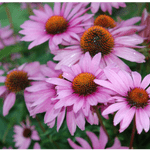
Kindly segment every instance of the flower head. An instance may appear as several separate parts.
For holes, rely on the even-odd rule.
[[[102,114],[105,115],[112,113],[117,111],[116,115],[115,113],[114,122],[113,120],[115,126],[120,123],[120,130],[118,131],[122,132],[127,128],[135,116],[136,127],[137,131],[140,134],[144,128],[147,133],[149,129],[150,105],[149,106],[150,101],[150,96],[149,98],[150,92],[150,87],[148,87],[150,82],[150,75],[147,75],[141,82],[141,75],[137,72],[131,72],[131,74],[128,73],[122,70],[115,72],[109,69],[104,69],[105,75],[107,76],[108,80],[109,81],[103,81],[95,79],[94,81],[99,85],[106,87],[116,92],[117,92],[117,94],[112,96],[113,97],[109,100],[115,100],[115,103],[110,105],[104,110]]]
[[[95,56],[97,53],[101,52],[102,56],[101,63],[100,62],[101,67],[104,67],[115,62],[121,68],[127,70],[125,71],[130,71],[130,69],[121,59],[117,58],[120,57],[132,62],[135,62],[140,63],[145,62],[145,56],[142,54],[133,49],[134,48],[143,48],[143,46],[139,46],[136,44],[140,44],[145,40],[141,37],[135,34],[127,35],[124,33],[130,31],[131,28],[126,27],[126,30],[124,27],[116,29],[117,30],[107,30],[106,28],[99,26],[96,25],[89,28],[83,33],[80,39],[80,41],[73,41],[75,45],[71,46],[71,45],[65,48],[58,50],[56,55],[53,60],[61,61],[57,64],[55,69],[60,69],[62,65],[65,65],[70,66],[74,64],[80,60],[81,56],[85,55],[86,51],[90,53],[91,57]]]
[[[112,14],[112,7],[117,8],[115,9],[119,9],[119,7],[126,7],[126,4],[123,2],[92,2],[91,5],[91,9],[92,13],[94,13],[98,12],[98,11],[100,7],[103,12],[104,12],[108,11],[111,16]]]
[[[3,111],[3,115],[6,116],[9,112],[10,108],[11,109],[15,102],[16,98],[16,94],[19,92],[24,91],[25,88],[32,84],[31,80],[31,76],[32,78],[35,77],[42,76],[39,70],[40,66],[39,62],[31,62],[33,63],[25,64],[24,64],[19,67],[12,70],[8,72],[6,77],[4,76],[0,76],[0,82],[5,84],[3,85],[5,86],[1,86],[0,89],[0,96],[4,94],[5,95],[4,99]],[[2,73],[0,75],[3,75],[4,72],[2,70]]]
[[[66,108],[67,108],[67,122],[69,130],[73,136],[76,129],[76,124],[83,130],[85,126],[85,122],[83,118],[86,118],[92,125],[94,121],[90,121],[91,117],[94,118],[94,115],[92,115],[92,107],[97,105],[99,103],[107,103],[107,101],[110,96],[108,96],[110,91],[95,84],[94,79],[100,79],[104,80],[106,79],[101,68],[100,69],[99,64],[101,60],[101,55],[100,53],[91,58],[89,52],[87,52],[80,60],[78,63],[70,67],[64,66],[62,67],[63,75],[62,73],[63,79],[57,78],[50,78],[46,80],[49,83],[56,85],[57,95],[56,97],[52,99],[52,101],[57,100],[54,106],[55,113],[53,112],[55,115],[60,112],[61,109]],[[53,120],[51,116],[53,116],[48,113],[45,115],[48,116],[44,119],[46,123],[47,123]],[[75,123],[75,122],[76,116],[78,120],[81,117],[82,121]]]
[[[35,16],[30,16],[30,20],[26,21],[25,23],[20,26],[24,29],[19,32],[20,33],[26,36],[21,39],[23,41],[33,41],[29,46],[28,48],[30,49],[35,46],[39,45],[49,40],[49,46],[52,52],[57,46],[58,48],[58,44],[61,44],[63,40],[69,42],[73,39],[71,38],[79,39],[79,35],[78,34],[82,33],[85,31],[84,26],[89,25],[90,22],[88,20],[94,15],[92,14],[84,14],[89,8],[86,9],[81,6],[84,4],[80,3],[74,6],[73,3],[63,3],[61,7],[61,3],[56,2],[55,4],[54,2],[54,10],[52,10],[50,6],[46,4],[45,6],[44,4],[44,11],[38,10],[33,10]]]
[[[99,138],[97,138],[97,137],[93,132],[87,131],[86,132],[87,135],[91,141],[92,145],[92,148],[89,143],[83,139],[79,137],[76,137],[77,142],[81,145],[82,146],[80,146],[76,144],[69,138],[68,137],[68,141],[71,147],[75,149],[105,149],[105,147],[108,141],[108,138],[106,134],[102,128],[103,127],[100,127],[100,131]],[[115,141],[112,147],[106,149],[128,149],[128,147],[122,146],[121,145],[121,144],[118,138],[115,138]]]
[[[20,149],[26,149],[30,146],[31,140],[34,140],[39,141],[40,139],[40,138],[37,131],[35,130],[35,126],[31,126],[30,123],[29,119],[27,116],[26,123],[25,125],[22,121],[21,124],[20,122],[21,126],[17,125],[14,126],[14,131],[15,133],[13,137],[14,137],[15,147],[18,147]],[[36,143],[35,147],[35,149],[37,145]],[[40,148],[39,146],[38,144],[38,148]]]

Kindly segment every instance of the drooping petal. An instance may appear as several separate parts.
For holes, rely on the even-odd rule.
[[[12,92],[10,93],[9,93],[4,101],[3,110],[3,115],[6,116],[8,114],[10,109],[11,109],[15,102],[16,98],[16,94]]]

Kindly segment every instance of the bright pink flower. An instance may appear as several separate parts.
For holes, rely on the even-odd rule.
[[[107,103],[110,96],[111,91],[101,87],[102,86],[97,86],[97,84],[95,84],[94,79],[99,79],[106,80],[102,70],[99,66],[101,59],[101,55],[100,53],[96,55],[92,58],[91,57],[88,52],[80,59],[78,63],[70,67],[64,66],[62,67],[63,75],[62,73],[63,79],[57,78],[50,78],[46,80],[49,83],[56,85],[57,95],[56,97],[52,99],[52,101],[57,100],[57,101],[54,106],[55,112],[50,109],[47,113],[45,119],[44,117],[45,123],[52,121],[55,117],[61,110],[62,109],[67,107],[67,122],[68,128],[71,134],[73,135],[76,129],[76,123],[83,131],[85,126],[85,122],[84,117],[88,120],[92,117],[93,118],[91,107],[95,106],[99,103]],[[78,123],[74,122],[76,117],[78,119]],[[65,115],[65,111],[64,114],[62,115]]]
[[[81,145],[82,146],[80,146],[76,144],[69,138],[68,137],[68,141],[71,147],[75,149],[105,149],[105,147],[108,141],[108,137],[107,136],[102,128],[103,127],[100,127],[100,131],[99,138],[97,138],[97,137],[93,132],[87,131],[86,132],[87,135],[91,141],[92,145],[92,148],[90,145],[87,141],[79,137],[76,137],[77,142]],[[115,138],[115,141],[112,147],[106,149],[128,149],[128,147],[122,146],[121,145],[121,144],[118,138]]]
[[[90,8],[84,9],[83,10],[82,3],[77,4],[74,8],[73,3],[63,3],[61,7],[61,3],[58,2],[54,3],[54,4],[54,10],[52,10],[50,6],[46,4],[45,6],[44,4],[44,11],[38,10],[33,10],[35,16],[30,16],[30,20],[24,22],[20,27],[24,29],[19,32],[20,33],[26,36],[21,39],[21,41],[33,41],[29,46],[28,48],[30,49],[45,42],[49,40],[49,46],[51,51],[52,51],[58,47],[58,44],[61,44],[63,40],[69,42],[74,38],[79,40],[79,36],[78,34],[82,33],[86,30],[83,27],[89,24],[88,20],[94,15],[92,14],[83,14]]]
[[[26,88],[24,92],[25,101],[29,112],[30,114],[30,116],[35,116],[36,114],[46,112],[48,108],[49,109],[48,105],[54,105],[52,104],[51,103],[51,98],[55,96],[56,92],[55,87],[54,85],[46,82],[45,79],[48,78],[57,77],[61,76],[62,71],[56,70],[54,70],[54,69],[56,65],[54,62],[48,60],[47,65],[42,65],[40,66],[40,70],[43,76],[40,80],[40,78],[34,78],[39,81],[37,81],[31,82],[33,83],[32,86]],[[32,79],[34,79],[33,77]]]
[[[22,121],[21,124],[20,122],[21,126],[17,125],[14,126],[14,131],[15,133],[13,137],[14,137],[15,147],[18,147],[18,149],[26,149],[30,146],[31,140],[34,140],[39,141],[40,139],[40,138],[37,131],[35,130],[35,126],[31,126],[30,123],[29,119],[27,116],[26,123],[25,125]],[[37,145],[38,144],[34,145],[37,146]],[[39,144],[38,147],[39,149]]]
[[[129,67],[120,59],[117,57],[120,57],[132,62],[142,63],[145,62],[145,56],[132,48],[143,48],[143,46],[138,46],[138,44],[141,44],[144,40],[143,38],[135,34],[129,35],[124,35],[130,31],[131,31],[131,28],[126,27],[126,28],[122,27],[115,30],[110,30],[110,31],[102,27],[98,26],[93,26],[84,32],[80,39],[80,41],[74,40],[72,46],[69,46],[65,48],[58,50],[56,55],[53,60],[61,61],[57,64],[55,69],[60,69],[62,65],[65,65],[70,66],[74,64],[80,60],[81,56],[85,55],[85,52],[89,51],[92,57],[99,52],[101,52],[102,54],[101,64],[100,62],[101,67],[104,67],[115,62],[121,68],[127,71],[131,71]],[[65,42],[64,45],[67,45]],[[72,44],[68,44],[69,45],[71,45]]]
[[[18,36],[15,37],[13,34],[13,30],[9,28],[11,27],[10,26],[6,26],[2,28],[0,24],[0,50],[4,48],[6,46],[8,46],[16,44],[20,39],[20,37]]]
[[[40,66],[39,62],[31,62],[33,63],[25,64],[24,64],[19,67],[12,70],[8,72],[6,77],[1,75],[4,73],[2,72],[1,71],[0,78],[0,82],[5,84],[4,86],[0,86],[0,96],[2,95],[6,95],[4,97],[3,111],[3,115],[6,116],[9,112],[10,108],[11,109],[15,102],[16,98],[16,94],[19,92],[20,92],[30,85],[32,84],[32,83],[31,79],[33,78],[42,76],[39,70]]]
[[[116,22],[114,19],[109,16],[104,14],[102,14],[95,18],[94,22],[93,20],[93,25],[96,25],[101,26],[107,29],[108,29],[109,32],[117,32],[115,31],[116,29],[118,33],[119,30],[121,30],[121,34],[119,35],[125,36],[135,34],[133,33],[138,32],[142,30],[147,26],[143,25],[134,25],[137,23],[140,21],[141,21],[141,17],[134,17],[126,20],[122,20],[119,18],[120,20]]]
[[[91,2],[91,9],[92,13],[94,13],[98,12],[98,11],[100,7],[103,12],[104,12],[108,11],[111,16],[112,14],[112,7],[117,8],[115,9],[119,9],[119,7],[126,7],[126,4],[123,2]]]
[[[142,18],[140,26],[141,25],[146,25],[146,28],[140,32],[139,31],[139,35],[149,42],[150,40],[150,15],[145,8],[142,14]]]
[[[142,82],[141,77],[141,75],[137,72],[131,72],[131,74],[122,70],[116,72],[110,69],[104,69],[105,74],[109,81],[105,81],[96,79],[94,80],[97,84],[117,92],[118,93],[110,98],[110,100],[115,100],[115,103],[110,105],[109,107],[104,110],[102,114],[105,115],[118,111],[115,115],[114,120],[113,122],[115,126],[120,123],[120,130],[118,131],[122,132],[127,128],[135,116],[136,127],[137,131],[140,134],[144,128],[147,133],[149,129],[150,105],[149,106],[150,101],[150,87],[148,87],[150,82],[150,74],[146,76],[143,80]]]
[[[37,142],[36,142],[33,147],[33,149],[41,149],[40,144]]]

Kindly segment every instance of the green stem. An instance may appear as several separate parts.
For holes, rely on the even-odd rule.
[[[135,117],[133,121],[133,126],[132,130],[130,143],[129,148],[130,149],[134,148],[133,147],[133,144],[135,133],[136,128],[135,123]]]
[[[10,24],[10,26],[13,30],[14,28],[13,23],[10,11],[7,3],[5,3],[5,10]]]
[[[29,15],[33,15],[33,12],[30,6],[30,3],[27,3],[27,8]]]
[[[146,3],[146,8],[149,13],[149,3]]]
[[[44,134],[46,131],[42,125],[37,115],[36,114],[36,119],[39,125],[43,132]],[[59,149],[60,149],[56,142],[52,140],[52,139],[48,134],[47,136],[52,142],[52,144],[53,142],[55,146]]]
[[[97,106],[94,106],[94,108],[98,117],[100,124],[102,127],[107,136],[109,141],[110,141],[110,138],[108,133],[104,125],[100,114],[98,110]]]

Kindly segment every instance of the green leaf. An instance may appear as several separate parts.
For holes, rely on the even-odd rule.
[[[10,46],[6,47],[0,51],[0,60],[5,57],[13,53],[19,52],[25,50],[24,48],[19,45],[12,45],[14,46]]]

